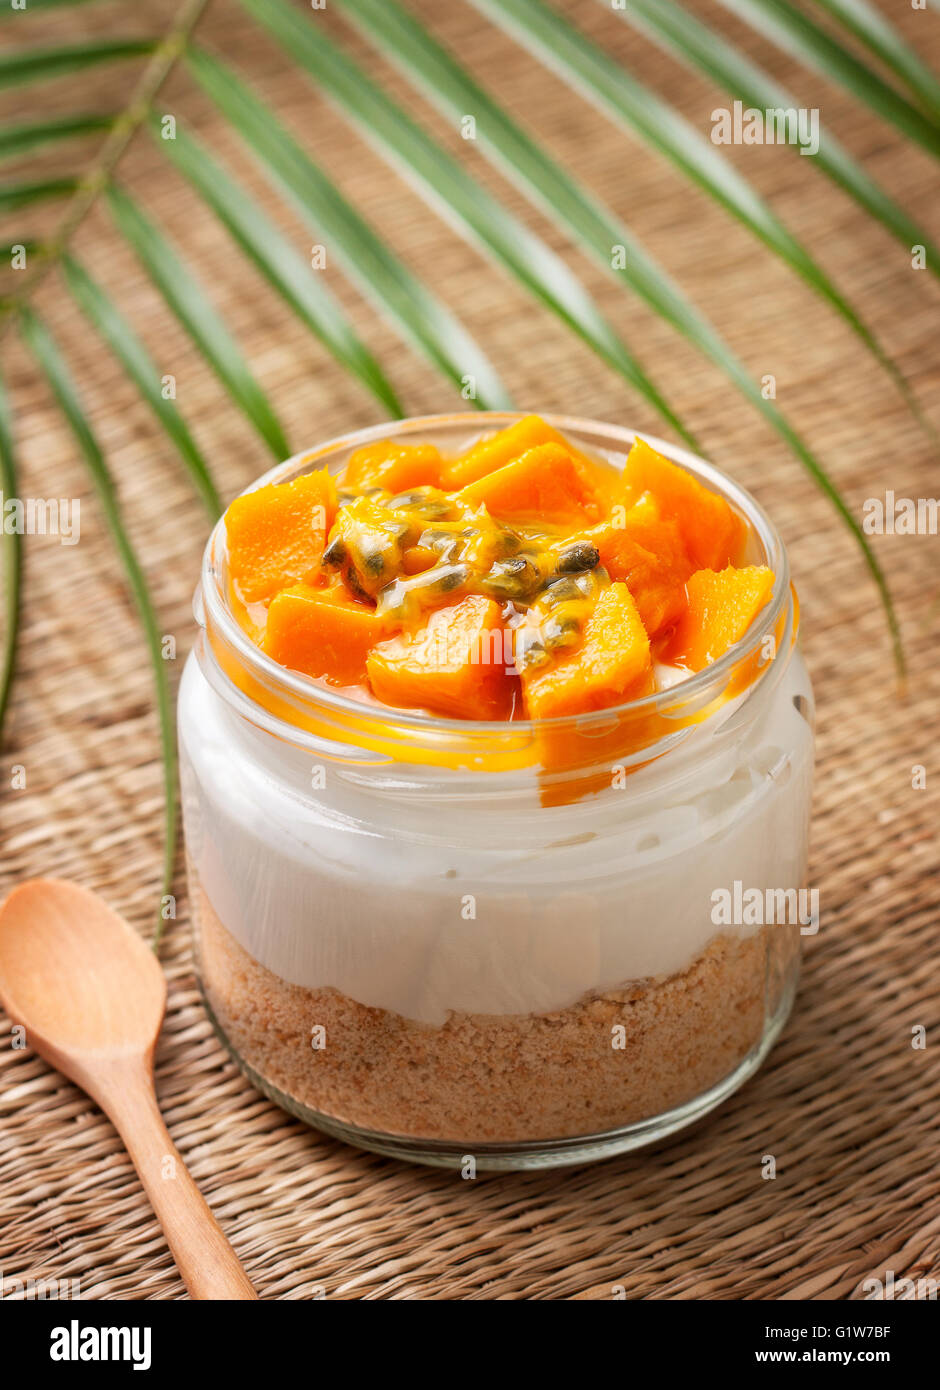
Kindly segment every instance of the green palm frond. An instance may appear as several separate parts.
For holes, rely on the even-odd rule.
[[[133,39],[90,42],[60,47],[26,49],[18,53],[0,54],[0,88],[40,80],[45,80],[70,74],[108,62],[136,58],[152,53],[158,42],[151,39]]]
[[[141,564],[124,527],[115,487],[102,452],[91,429],[81,399],[64,359],[48,328],[30,308],[19,311],[23,333],[71,429],[95,486],[107,525],[122,563],[130,591],[144,631],[154,677],[157,708],[160,726],[165,794],[164,859],[161,898],[168,894],[172,885],[176,840],[176,793],[177,775],[175,729],[160,627]],[[163,924],[162,915],[158,914],[156,944]]]
[[[290,449],[272,406],[248,366],[229,329],[199,282],[188,270],[162,233],[126,192],[114,185],[107,189],[107,197],[115,221],[169,307],[239,408],[265,441],[277,459],[287,458]]]
[[[601,266],[627,285],[722,371],[780,435],[830,501],[851,532],[884,600],[899,669],[904,665],[900,635],[887,584],[867,537],[815,454],[776,407],[763,396],[758,386],[717,332],[619,219],[542,151],[506,113],[424,29],[408,12],[392,0],[339,0],[344,11],[387,57],[417,81],[429,98],[455,120],[471,111],[486,137],[478,142],[482,153],[507,169],[536,202],[548,209]],[[479,8],[487,12],[490,0],[471,0]],[[619,247],[624,254],[616,262],[611,252]]]
[[[73,256],[66,254],[61,258],[66,281],[74,297],[93,325],[106,341],[156,415],[158,420],[181,456],[212,521],[222,512],[222,504],[209,468],[172,398],[166,397],[161,390],[159,371],[130,325],[103,290]]]
[[[674,0],[624,0],[614,13],[679,60],[699,72],[748,106],[763,110],[775,108],[795,109],[803,105],[790,91],[715,31],[708,28]],[[923,245],[927,254],[927,268],[940,278],[940,248],[866,172],[829,131],[820,125],[818,150],[813,159],[814,164],[838,184],[902,243],[909,254],[914,245]],[[598,0],[608,10],[607,0]]]
[[[110,129],[115,123],[115,116],[108,114],[86,113],[45,120],[25,122],[0,128],[0,159],[13,158],[38,148],[64,140]]]
[[[915,96],[924,111],[936,124],[940,124],[940,82],[873,5],[867,0],[816,0],[818,4],[827,11],[873,52],[880,62],[900,78]]]
[[[76,192],[80,182],[77,178],[65,176],[0,186],[0,213],[5,214],[21,210],[39,202],[70,196]]]
[[[632,353],[604,317],[563,260],[517,218],[513,216],[374,84],[341,50],[283,0],[241,0],[245,8],[274,35],[382,153],[410,180],[427,202],[486,252],[574,331],[613,369],[629,382],[693,448],[696,442]]]
[[[405,411],[377,361],[352,329],[333,297],[322,286],[289,241],[253,202],[247,192],[234,181],[195,138],[178,128],[172,140],[163,141],[159,122],[155,117],[151,127],[169,158],[188,179],[230,233],[234,240],[301,320],[319,338],[343,367],[358,378],[393,416],[400,417]]]
[[[175,848],[176,770],[168,685],[155,611],[138,558],[123,523],[115,486],[63,353],[33,306],[36,291],[52,275],[59,281],[160,423],[206,510],[215,517],[222,506],[211,472],[181,409],[165,395],[160,366],[107,286],[91,275],[71,244],[86,215],[99,201],[109,208],[117,235],[133,250],[164,304],[255,432],[279,459],[292,451],[274,409],[206,284],[118,177],[140,126],[147,125],[170,177],[179,176],[311,335],[391,416],[406,413],[382,365],[364,343],[301,249],[281,230],[267,208],[178,117],[169,135],[153,104],[169,74],[189,75],[256,161],[265,179],[395,333],[478,408],[511,405],[499,371],[450,308],[401,260],[244,78],[192,40],[207,0],[183,0],[166,32],[6,50],[0,57],[0,89],[87,73],[89,86],[109,64],[140,64],[123,109],[95,110],[93,99],[62,115],[26,115],[0,128],[0,162],[40,151],[62,152],[61,172],[0,182],[0,212],[26,218],[35,206],[63,201],[62,216],[48,237],[25,225],[2,254],[26,247],[29,269],[7,277],[0,305],[0,337],[19,329],[59,404],[97,491],[140,617],[154,673],[166,792],[165,889],[169,886]],[[888,588],[865,535],[815,453],[769,400],[705,316],[617,215],[555,159],[396,0],[338,0],[343,15],[451,121],[472,112],[479,128],[475,149],[498,167],[574,246],[590,255],[620,289],[631,291],[726,375],[800,459],[851,531],[879,590],[901,670],[904,655]],[[241,0],[252,22],[269,33],[424,202],[596,353],[684,439],[695,445],[694,428],[664,397],[621,333],[629,302],[597,304],[563,257],[492,194],[414,118],[406,101],[395,101],[324,30],[319,12],[274,0]],[[705,137],[543,0],[469,0],[614,121],[616,133],[636,135],[736,218],[835,310],[890,373],[916,411],[908,386],[857,310],[751,186]],[[904,88],[899,91],[788,0],[722,0],[725,5],[935,154],[940,148],[940,85],[867,0],[818,0],[830,20],[848,30]],[[773,78],[672,0],[625,0],[614,12],[743,101],[756,107],[800,106]],[[930,270],[940,275],[940,254],[916,224],[826,132],[814,161],[907,248],[924,245]],[[21,591],[21,547],[15,535],[2,537],[6,621],[0,670],[0,736],[13,675]],[[0,386],[0,478],[5,496],[17,495],[11,410]],[[52,9],[89,0],[30,0],[29,10]],[[81,136],[103,135],[90,159]]]
[[[608,116],[639,135],[748,228],[839,313],[894,382],[921,423],[931,433],[904,378],[864,321],[798,239],[790,233],[773,211],[714,144],[650,89],[635,79],[541,0],[474,0],[478,7],[526,46],[534,47],[543,60]]]
[[[16,69],[19,55],[31,60],[20,64],[20,75],[9,80],[22,85],[59,75],[59,68],[66,72],[93,65],[105,56],[113,57],[118,49],[123,57],[146,55],[148,59],[124,109],[116,115],[113,126],[91,166],[76,181],[76,186],[63,217],[52,237],[38,247],[39,271],[25,276],[14,295],[0,305],[9,322],[18,305],[27,303],[44,278],[56,267],[59,257],[108,183],[117,164],[123,155],[184,48],[190,34],[205,9],[208,0],[184,0],[163,37],[129,40],[113,40],[106,43],[91,42],[65,50],[27,50],[25,55],[10,54],[9,71]],[[75,58],[63,66],[55,60],[65,52]],[[89,60],[84,64],[79,60],[83,52]]]
[[[907,137],[916,141],[935,156],[940,156],[940,126],[926,117],[874,71],[844,48],[809,16],[786,0],[718,0],[723,6],[799,61],[842,85],[852,95],[869,106],[882,118],[892,123]]]
[[[420,351],[462,389],[473,383],[473,402],[482,408],[507,408],[511,400],[488,359],[458,321],[392,253],[379,235],[363,220],[254,93],[231,70],[202,50],[190,49],[187,61],[192,72],[257,158],[264,173],[284,193],[305,220],[326,234],[350,274],[398,329]]]
[[[113,181],[113,170],[142,122],[155,119],[151,103],[182,53],[207,0],[185,0],[164,37],[99,42],[6,55],[0,61],[0,86],[40,81],[120,58],[146,57],[148,61],[124,111],[17,123],[0,129],[0,157],[15,157],[41,146],[64,144],[80,134],[107,129],[107,138],[92,165],[78,174],[0,186],[0,210],[15,213],[53,196],[68,199],[59,226],[46,241],[23,234],[9,242],[8,255],[25,247],[30,270],[17,276],[14,291],[0,301],[0,334],[19,325],[52,386],[94,478],[141,616],[156,675],[166,796],[165,887],[169,880],[175,848],[176,772],[165,665],[155,644],[156,622],[136,556],[125,531],[103,455],[85,419],[80,398],[58,347],[31,307],[33,292],[59,267],[70,292],[150,406],[183,461],[206,508],[214,517],[222,507],[208,468],[180,411],[162,395],[159,369],[115,303],[69,251],[71,239],[92,205],[104,194],[120,231],[212,369],[278,458],[291,452],[272,408],[205,289],[181,261],[158,226]],[[274,141],[280,156],[280,174],[310,220],[341,240],[350,232],[350,264],[372,258],[370,290],[386,312],[458,385],[474,374],[480,387],[476,405],[509,405],[509,396],[487,359],[452,314],[404,268],[322,174],[311,179],[312,163],[269,117],[262,104],[220,66],[194,53],[192,60],[206,82],[242,104],[232,124],[244,134],[246,123],[257,142]],[[158,142],[247,254],[309,328],[394,416],[404,410],[379,364],[352,331],[338,306],[312,276],[301,257],[253,202],[186,132],[176,132],[180,143]],[[20,536],[11,535],[4,545],[6,616],[0,686],[0,737],[15,665],[21,583]],[[15,496],[16,478],[5,400],[0,403],[0,474],[6,494]]]

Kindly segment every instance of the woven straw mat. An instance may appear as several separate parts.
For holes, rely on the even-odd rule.
[[[363,1154],[301,1126],[259,1095],[230,1062],[211,1031],[193,980],[183,873],[176,878],[181,910],[164,947],[170,1002],[155,1066],[160,1103],[175,1141],[264,1298],[592,1299],[596,1298],[723,1299],[860,1298],[866,1278],[940,1276],[940,1174],[936,1165],[940,1043],[935,957],[940,899],[938,867],[940,570],[937,537],[875,537],[899,611],[911,667],[907,695],[899,693],[878,594],[848,533],[797,462],[721,374],[585,258],[328,10],[321,21],[491,189],[562,253],[604,305],[718,463],[752,489],[782,527],[802,601],[804,649],[818,696],[818,758],[811,882],[821,890],[822,928],[807,944],[804,978],[792,1020],[763,1071],[697,1130],[639,1155],[553,1173],[487,1176],[472,1181]],[[27,538],[25,623],[18,683],[2,762],[3,889],[35,874],[72,878],[98,891],[140,929],[149,931],[159,889],[162,798],[157,728],[147,656],[118,562],[73,438],[23,348],[10,338],[3,350],[25,496],[82,498],[81,544]],[[936,496],[940,483],[931,447],[894,388],[842,321],[739,226],[653,154],[623,134],[465,4],[419,2],[417,12],[543,144],[628,222],[720,329],[757,379],[773,374],[779,405],[825,461],[857,516],[868,496]],[[453,308],[488,351],[520,406],[588,415],[660,433],[658,421],[603,364],[427,208],[233,4],[216,2],[200,26],[201,39],[236,65],[395,250]],[[0,1267],[5,1278],[80,1278],[83,1298],[174,1299],[186,1296],[162,1236],[113,1128],[91,1102],[30,1052],[14,1051],[6,1023],[0,1032]],[[381,419],[379,411],[271,292],[145,133],[124,158],[122,179],[206,281],[297,448]],[[162,631],[177,637],[176,678],[194,633],[190,603],[208,525],[177,459],[131,384],[52,277],[40,305],[76,373],[155,597]],[[863,312],[938,425],[937,282],[805,159],[786,149],[747,147],[727,151]],[[172,318],[99,207],[78,232],[75,251],[131,319],[166,373],[228,499],[273,462]],[[937,182],[926,154],[710,6],[708,15],[804,100],[925,228],[937,223]],[[603,5],[567,3],[568,15],[704,130],[726,97],[643,41]],[[348,284],[328,253],[328,284],[390,372],[410,414],[453,409],[460,401]],[[316,237],[277,199],[203,95],[179,72],[157,103],[191,125],[267,207],[305,256]],[[83,7],[4,21],[4,42],[70,42],[86,35],[157,29],[174,11],[167,5]],[[910,43],[940,56],[935,15],[892,7]],[[41,115],[80,108],[81,78],[45,85]],[[130,68],[102,68],[114,104],[125,98]],[[26,118],[17,92],[3,94],[1,118]],[[26,768],[26,789],[8,790],[15,764]],[[776,1156],[776,1180],[762,1179],[762,1155]],[[916,1027],[927,1027],[927,1048],[911,1047]],[[62,153],[35,158],[39,177]]]

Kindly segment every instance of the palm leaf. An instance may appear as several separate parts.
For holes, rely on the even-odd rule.
[[[48,329],[31,309],[25,308],[20,312],[23,333],[72,431],[93,481],[111,534],[123,565],[129,588],[143,627],[154,677],[160,728],[165,792],[164,861],[161,896],[168,894],[172,884],[176,839],[176,800],[177,782],[175,732],[166,667],[161,650],[161,634],[152,600],[140,562],[124,528],[115,488],[103,455],[88,423],[87,416],[66,363]],[[159,941],[163,918],[158,915],[155,945]]]
[[[106,62],[142,56],[152,53],[158,41],[146,38],[129,40],[123,39],[94,42],[84,42],[71,46],[29,49],[0,55],[0,88],[38,80],[44,80],[69,74]]]
[[[176,770],[165,673],[154,611],[136,555],[125,534],[112,482],[66,365],[48,331],[28,306],[35,283],[60,263],[73,296],[155,412],[180,453],[207,508],[219,506],[210,474],[181,415],[159,393],[156,365],[108,296],[69,252],[70,237],[113,173],[115,164],[141,121],[153,118],[153,97],[182,52],[206,0],[185,0],[165,36],[90,42],[0,55],[0,86],[40,81],[115,61],[152,54],[125,112],[16,122],[0,129],[0,159],[100,129],[111,129],[92,168],[77,179],[13,184],[0,193],[0,208],[25,208],[44,198],[75,192],[60,227],[45,244],[17,238],[43,258],[37,275],[23,275],[9,307],[18,310],[26,338],[49,381],[90,469],[143,620],[157,684],[167,801],[165,874],[171,870],[175,836]],[[888,613],[899,668],[904,668],[899,634],[887,586],[865,536],[823,468],[703,317],[614,214],[555,162],[392,0],[345,0],[350,18],[450,116],[473,112],[480,122],[479,151],[496,162],[584,248],[721,368],[795,452],[854,533]],[[663,412],[669,409],[563,261],[484,190],[307,20],[283,5],[243,0],[257,20],[275,31],[331,98],[343,106],[423,195],[560,317]],[[475,377],[478,406],[508,405],[508,395],[486,357],[450,311],[403,265],[245,84],[219,61],[191,48],[188,67],[262,165],[266,175],[343,259],[348,273],[398,331],[453,382]],[[738,174],[687,125],[546,7],[521,0],[479,0],[479,7],[506,26],[531,24],[526,39],[619,122],[626,122],[734,213],[839,311],[878,355],[868,329],[798,242]],[[190,135],[159,143],[253,263],[334,356],[396,414],[401,409],[380,368],[296,251],[244,191]],[[108,197],[117,225],[223,385],[279,458],[290,452],[273,411],[214,306],[158,229],[124,192],[111,188]],[[670,0],[622,0],[624,18],[753,106],[798,106],[773,79]],[[912,90],[922,112],[877,77],[873,105],[927,147],[936,149],[937,83],[864,0],[820,0]],[[826,133],[815,162],[908,247],[923,244],[933,273],[940,274],[940,256],[908,217]],[[737,0],[739,6],[799,37],[802,59],[826,70],[871,105],[859,82],[870,71],[854,57],[839,63],[787,0]],[[5,548],[7,623],[0,688],[0,720],[12,677],[20,577],[18,538]],[[6,402],[0,396],[0,472],[5,490],[15,495],[15,471]],[[31,10],[83,0],[30,0]],[[626,256],[622,269],[610,263],[618,246]]]
[[[282,190],[304,219],[323,230],[351,275],[406,338],[452,380],[464,388],[468,377],[475,383],[474,405],[489,409],[509,407],[509,396],[487,358],[455,317],[396,258],[379,235],[353,209],[317,165],[302,150],[255,95],[229,69],[202,50],[192,48],[187,55],[192,73],[257,157],[263,172]]]
[[[290,448],[268,399],[254,377],[228,329],[199,283],[184,266],[161,233],[126,192],[116,187],[110,187],[107,196],[115,221],[173,312],[236,403],[279,460],[289,456]]]
[[[899,77],[916,96],[925,112],[936,122],[940,123],[940,82],[930,69],[926,67],[893,27],[868,0],[816,0],[819,4],[868,47],[882,63]]]
[[[245,190],[232,180],[199,142],[178,127],[174,140],[158,140],[159,145],[212,209],[241,248],[302,321],[314,333],[345,369],[358,378],[393,416],[400,417],[405,411],[378,363],[352,329],[338,304],[312,273],[288,240],[253,202]],[[154,117],[153,133],[159,132],[159,124]]]
[[[615,13],[664,49],[723,88],[746,105],[759,108],[798,108],[801,104],[795,96],[721,36],[706,27],[673,0],[624,0]],[[904,245],[909,255],[912,245],[923,245],[927,253],[927,264],[933,274],[940,277],[940,250],[908,216],[860,166],[828,130],[819,129],[819,148],[812,162],[837,183]],[[606,0],[599,1],[608,10]]]
[[[87,113],[72,115],[41,121],[28,122],[0,127],[0,158],[12,158],[37,148],[64,140],[110,129],[117,118],[112,114]]]
[[[78,189],[80,180],[73,177],[59,177],[0,186],[0,213],[10,213],[42,201],[71,195]]]
[[[722,5],[799,61],[840,84],[855,97],[935,156],[940,156],[940,129],[876,73],[841,45],[807,15],[785,0],[719,0]]]
[[[184,0],[163,37],[78,45],[68,49],[32,50],[20,55],[11,54],[4,70],[9,83],[27,83],[92,65],[107,58],[141,53],[151,55],[123,111],[119,113],[91,168],[78,180],[64,216],[44,251],[38,274],[23,276],[14,300],[26,304],[40,282],[56,265],[59,252],[67,245],[112,175],[116,166],[184,48],[190,34],[206,6],[207,0]]]
[[[344,11],[387,58],[419,82],[429,98],[453,118],[472,111],[486,138],[479,142],[480,151],[507,168],[535,199],[548,208],[607,271],[622,279],[656,311],[720,367],[795,453],[852,533],[877,584],[891,630],[896,664],[903,673],[904,660],[898,625],[887,584],[867,538],[821,463],[773,404],[762,396],[760,389],[713,328],[641,246],[623,223],[545,154],[431,36],[395,0],[339,0]],[[622,268],[612,263],[612,251],[618,244],[625,249]]]
[[[2,739],[15,670],[19,624],[22,571],[22,538],[18,532],[7,533],[4,527],[0,527],[0,548],[3,557],[4,601],[5,618],[2,657],[0,661],[0,747]],[[0,489],[4,501],[18,496],[18,488],[12,426],[5,390],[0,379]]]
[[[342,51],[283,0],[241,0],[244,7],[275,36],[316,81],[322,91],[337,102],[367,136],[417,188],[426,201],[456,226],[456,230],[481,246],[540,301],[574,330],[602,359],[632,385],[685,440],[696,448],[694,439],[561,258],[511,214],[395,104]]]
[[[160,373],[136,334],[105,293],[78,261],[65,253],[62,263],[68,285],[80,307],[110,347],[152,409],[182,458],[210,517],[214,521],[222,512],[222,504],[208,466],[172,399],[164,398],[160,389]]]
[[[620,124],[630,127],[747,227],[838,312],[890,376],[919,420],[932,434],[904,378],[865,323],[802,244],[787,229],[763,199],[706,137],[648,88],[636,80],[541,0],[475,0],[477,7],[526,46],[536,48],[543,61],[555,69],[566,83],[576,86],[585,97]]]
[[[389,0],[339,0],[344,12],[391,62],[420,83],[427,96],[451,118],[472,111],[484,138],[476,142],[481,153],[501,166],[512,180],[520,181],[531,197],[567,227],[578,241],[600,255],[608,272],[616,245],[625,249],[625,264],[620,274],[655,311],[683,333],[696,314],[680,290],[639,244],[631,232],[536,144],[404,8]]]
[[[164,38],[60,50],[39,50],[0,61],[0,85],[39,80],[120,56],[153,53],[125,111],[99,120],[114,125],[89,171],[54,190],[75,193],[59,226],[44,243],[21,234],[10,246],[26,246],[42,259],[37,273],[18,277],[17,293],[6,303],[7,326],[19,323],[67,418],[94,479],[145,630],[156,679],[166,796],[164,890],[170,886],[175,847],[176,807],[176,760],[165,671],[153,608],[136,555],[123,530],[114,487],[69,372],[51,336],[29,305],[34,291],[53,267],[62,264],[73,295],[161,420],[161,424],[179,450],[207,507],[215,513],[220,505],[209,472],[180,414],[157,390],[157,370],[143,346],[104,291],[69,253],[70,239],[99,194],[109,186],[113,168],[139,124],[151,114],[153,98],[181,53],[206,0],[186,0]],[[112,188],[107,195],[117,224],[200,349],[280,458],[290,451],[273,414],[213,307],[160,233],[124,192]],[[308,324],[347,355],[348,363],[397,414],[400,406],[380,369],[316,286],[312,287],[306,267],[263,215],[242,199],[242,191],[231,181],[214,186],[214,205],[244,250],[270,275]],[[7,614],[0,693],[0,716],[6,708],[15,659],[20,582],[20,538],[11,536],[5,549]],[[99,118],[80,116],[7,126],[0,152],[15,154],[97,126]],[[414,280],[413,302],[406,311],[430,321],[429,340],[439,334],[441,353],[471,343],[456,323]],[[0,401],[0,476],[7,491],[15,492],[15,475],[5,410]],[[8,186],[6,207],[25,207],[54,191],[47,183]],[[509,400],[476,346],[465,354],[499,405]],[[337,194],[330,209],[331,226],[343,228],[342,203]],[[296,171],[302,184],[310,170],[301,159]],[[403,269],[396,291],[412,288]],[[185,157],[197,147],[185,138],[180,142]],[[186,168],[191,177],[198,162],[198,151]]]

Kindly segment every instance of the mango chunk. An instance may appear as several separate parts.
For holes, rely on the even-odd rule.
[[[425,485],[439,486],[444,462],[437,448],[429,444],[412,445],[392,440],[383,440],[363,447],[353,453],[348,462],[343,477],[344,487],[351,489],[379,488],[394,493]]]
[[[612,580],[625,582],[635,600],[646,631],[652,637],[677,620],[685,610],[687,602],[685,585],[694,568],[683,543],[678,524],[674,519],[663,517],[658,503],[650,493],[645,493],[625,514],[602,524],[587,533],[597,548],[600,560]]]
[[[656,452],[644,440],[637,438],[629,454],[622,477],[628,501],[636,501],[647,491],[655,498],[664,517],[675,520],[693,569],[721,569],[738,559],[747,532],[744,523],[723,498],[710,491],[688,472]]]
[[[580,473],[570,452],[561,444],[547,443],[531,448],[514,461],[465,486],[457,495],[459,501],[473,509],[485,506],[492,518],[539,521],[554,525],[567,523],[576,525],[599,519],[601,510],[597,495]]]
[[[263,643],[264,651],[280,664],[313,677],[322,678],[340,686],[366,683],[366,659],[373,646],[390,635],[391,625],[368,606],[349,600],[339,591],[297,586],[280,592],[270,604]]]
[[[756,616],[771,597],[775,577],[773,571],[763,565],[743,568],[728,567],[718,572],[708,569],[698,570],[687,582],[688,608],[678,623],[662,659],[671,664],[698,671],[715,661],[732,645],[741,639]]]
[[[263,601],[280,589],[300,583],[314,584],[320,576],[320,564],[328,532],[333,522],[337,506],[336,486],[327,470],[318,470],[287,483],[267,485],[236,499],[230,504],[225,516],[230,575],[242,599],[248,603]]]
[[[562,435],[536,414],[525,417],[512,425],[477,443],[468,451],[445,466],[443,484],[447,489],[458,490],[512,462],[531,449],[541,444],[552,443],[568,447]]]
[[[546,443],[554,443],[566,449],[586,484],[601,496],[616,489],[619,477],[614,469],[596,461],[578,450],[558,431],[539,416],[533,414],[479,442],[462,455],[444,465],[441,485],[450,490],[460,489],[512,462],[531,449]]]
[[[624,583],[617,582],[602,590],[586,623],[582,644],[549,666],[522,666],[523,693],[528,718],[543,719],[584,713],[610,707],[630,698],[633,693],[648,688],[651,671],[650,642],[632,595]]]
[[[377,645],[367,660],[368,676],[374,695],[389,706],[416,707],[454,717],[485,720],[508,718],[512,710],[516,681],[506,657],[500,607],[494,600],[473,594],[454,605],[436,610],[423,628],[412,634],[402,634]]]

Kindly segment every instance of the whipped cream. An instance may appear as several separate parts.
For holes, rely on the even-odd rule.
[[[520,1014],[565,1009],[585,994],[682,971],[722,932],[750,933],[757,928],[714,925],[712,893],[737,881],[760,888],[798,887],[805,882],[813,734],[803,711],[813,706],[806,670],[795,652],[762,713],[714,739],[707,720],[676,751],[626,777],[626,786],[569,806],[542,808],[535,776],[528,791],[501,796],[497,774],[477,774],[478,788],[466,793],[468,774],[435,772],[436,782],[410,789],[408,767],[359,770],[326,763],[325,785],[312,790],[312,756],[245,723],[213,691],[191,656],[180,689],[180,731],[187,844],[196,882],[225,926],[253,958],[289,983],[312,988],[332,987],[359,1002],[429,1024],[443,1024],[449,1013]]]

